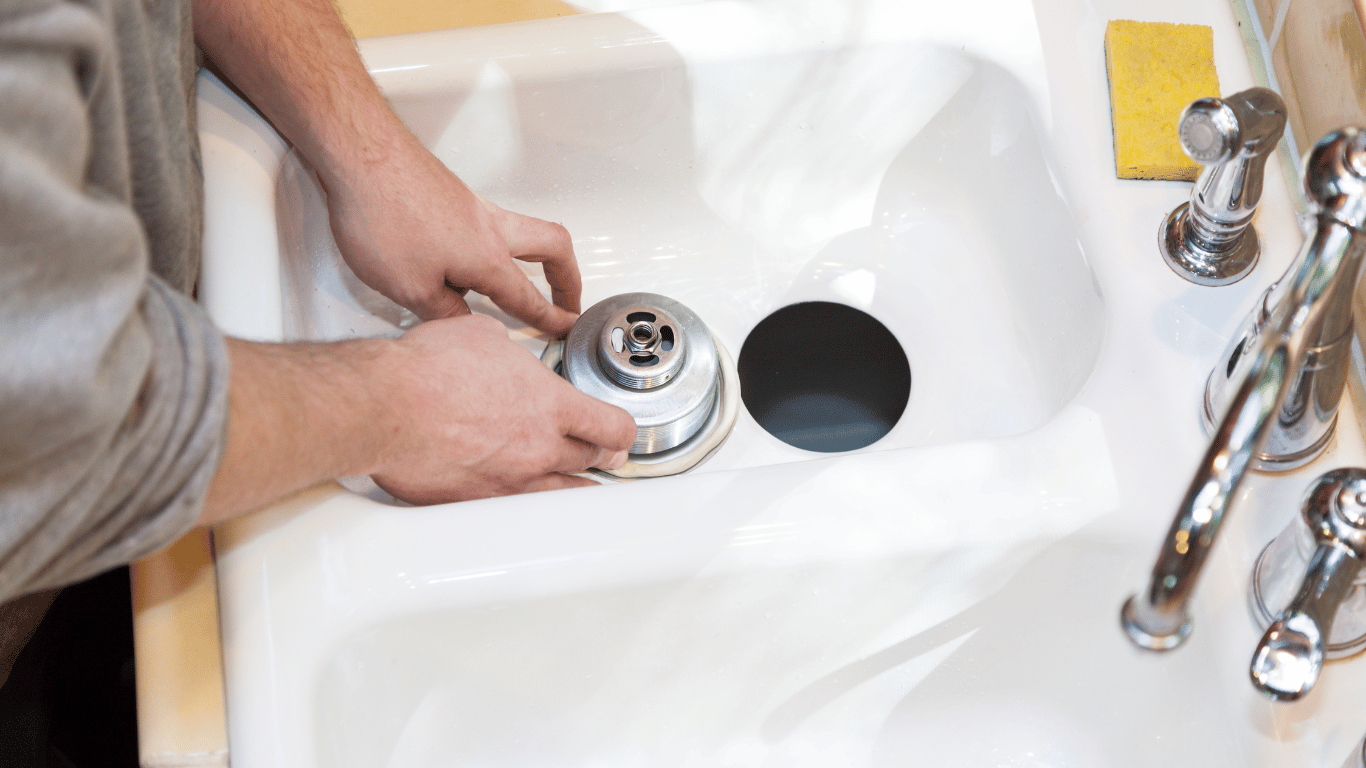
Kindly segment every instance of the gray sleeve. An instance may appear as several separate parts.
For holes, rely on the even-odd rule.
[[[122,114],[117,106],[117,63],[108,26],[91,7],[52,0],[0,0],[0,600],[79,580],[153,552],[193,527],[225,440],[228,360],[222,337],[193,302],[150,275],[143,229],[119,180],[126,179],[126,150],[119,156]]]

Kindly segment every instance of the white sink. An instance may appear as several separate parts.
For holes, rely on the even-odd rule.
[[[490,200],[569,227],[585,278],[585,304],[628,290],[662,293],[691,307],[734,355],[757,322],[791,302],[836,301],[870,312],[896,334],[912,366],[911,402],[895,429],[866,449],[832,456],[800,450],[769,436],[747,413],[711,461],[682,477],[419,509],[393,508],[336,487],[320,488],[217,532],[232,760],[236,767],[895,765],[1149,766],[1338,765],[1366,729],[1366,662],[1332,664],[1313,696],[1290,708],[1258,699],[1244,678],[1256,632],[1243,607],[1247,572],[1260,547],[1293,515],[1300,491],[1322,470],[1366,460],[1358,427],[1347,417],[1328,455],[1295,474],[1253,478],[1202,585],[1195,636],[1180,652],[1156,656],[1131,649],[1117,626],[1119,602],[1140,583],[1203,445],[1195,414],[1203,378],[1251,298],[1283,269],[1299,242],[1284,185],[1270,175],[1259,225],[1268,253],[1250,279],[1226,289],[1197,289],[1171,274],[1155,251],[1156,224],[1190,187],[1114,180],[1101,48],[1104,19],[1136,13],[1121,2],[984,2],[969,12],[926,0],[814,0],[804,5],[716,2],[367,41],[362,52],[401,115],[437,155]],[[399,332],[412,318],[358,282],[338,259],[314,178],[232,94],[206,81],[200,113],[210,200],[203,299],[226,330],[254,338],[326,339]],[[1146,5],[1145,17],[1212,24],[1226,93],[1252,84],[1227,6],[1170,2]],[[482,302],[534,354],[545,342]]]
[[[874,447],[885,449],[1018,434],[1052,418],[1081,388],[1096,362],[1106,318],[1071,215],[1054,184],[1035,106],[1019,78],[995,63],[931,41],[762,49],[710,50],[692,60],[666,38],[623,16],[594,16],[532,27],[491,56],[479,47],[474,61],[450,55],[482,41],[479,31],[376,41],[366,51],[399,112],[441,159],[482,194],[507,208],[563,223],[573,233],[585,284],[584,306],[620,292],[647,291],[672,297],[697,312],[734,356],[756,323],[783,306],[802,301],[837,301],[871,313],[898,337],[911,363],[913,396],[898,426]],[[317,181],[291,154],[284,162],[278,188],[285,338],[319,340],[394,331],[413,317],[358,281],[336,253]],[[810,454],[771,438],[746,417],[728,447],[706,469],[733,468],[810,458]],[[696,7],[652,15],[677,25],[709,14],[717,24],[733,23],[733,9]],[[545,341],[520,332],[527,347],[539,354]],[[519,324],[485,301],[475,309]]]

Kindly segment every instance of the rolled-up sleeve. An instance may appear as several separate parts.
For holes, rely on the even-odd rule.
[[[221,453],[227,410],[228,356],[221,337],[194,302],[149,274],[148,245],[128,187],[117,58],[110,28],[94,4],[0,0],[0,600],[78,580],[157,550],[193,526]]]

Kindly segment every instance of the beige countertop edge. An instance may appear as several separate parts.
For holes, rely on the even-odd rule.
[[[229,766],[216,579],[209,532],[199,528],[166,549],[131,566],[134,621],[134,646],[140,764],[145,768]]]

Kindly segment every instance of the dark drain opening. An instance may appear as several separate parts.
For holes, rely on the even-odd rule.
[[[805,302],[781,308],[756,325],[742,346],[737,367],[744,406],[764,429],[787,444],[808,450],[826,452],[848,451],[870,445],[888,433],[899,420],[908,402],[911,381],[909,363],[895,336],[873,316],[845,305],[829,302]]]

